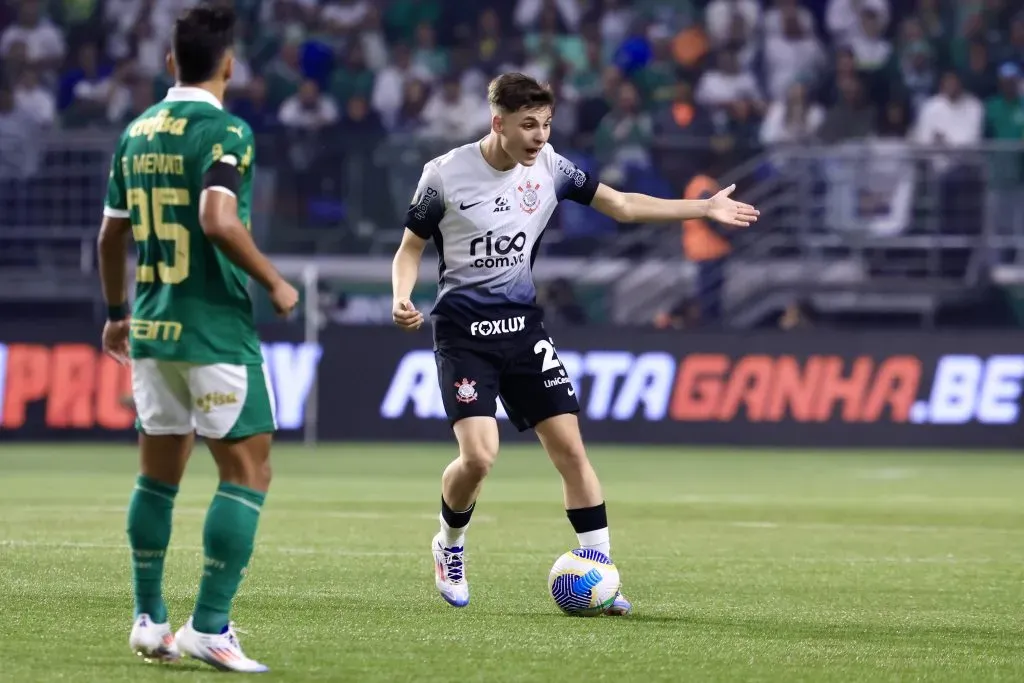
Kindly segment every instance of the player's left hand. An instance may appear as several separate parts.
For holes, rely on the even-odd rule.
[[[105,353],[123,365],[129,365],[129,339],[130,321],[126,319],[122,321],[106,321],[102,335],[102,346]]]
[[[707,217],[722,224],[745,227],[758,220],[759,212],[753,206],[733,200],[730,196],[737,186],[733,184],[719,192],[709,199]]]

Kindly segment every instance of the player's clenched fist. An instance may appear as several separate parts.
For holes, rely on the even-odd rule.
[[[299,295],[297,291],[291,284],[282,279],[269,293],[270,299],[274,308],[278,315],[285,316],[289,315],[298,303]]]
[[[397,299],[393,305],[393,320],[400,328],[409,331],[413,331],[419,329],[422,325],[424,320],[421,312],[417,311],[412,303],[409,299]]]

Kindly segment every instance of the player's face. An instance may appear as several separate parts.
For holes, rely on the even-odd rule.
[[[499,132],[503,150],[517,163],[527,166],[533,165],[550,136],[552,117],[552,112],[550,106],[533,109],[526,109],[499,117]]]

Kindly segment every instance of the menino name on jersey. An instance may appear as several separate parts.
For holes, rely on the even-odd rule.
[[[532,271],[542,235],[559,200],[567,199],[589,206],[599,183],[546,144],[533,167],[518,165],[507,171],[497,171],[484,159],[479,141],[456,149],[425,164],[419,184],[406,216],[406,226],[421,238],[434,240],[439,254],[439,291],[431,314],[436,340],[440,343],[461,338],[509,339],[541,322],[543,315],[537,303]]]

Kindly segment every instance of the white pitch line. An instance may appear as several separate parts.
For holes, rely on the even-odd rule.
[[[722,556],[700,558],[700,563],[707,564],[709,560],[715,563],[754,565],[783,565],[794,564],[817,565],[845,565],[919,564],[940,565],[980,565],[996,563],[1019,564],[1014,558],[985,558],[977,557],[959,558],[946,555],[938,557],[902,557],[894,556],[872,557],[806,557],[796,556],[785,558],[743,556],[739,557]],[[288,555],[329,556],[344,557],[424,558],[426,553],[406,551],[367,551],[309,547],[289,547],[268,544],[257,546],[256,555],[270,552]],[[58,542],[12,539],[0,539],[0,549],[42,549],[80,551],[129,551],[128,545],[114,543],[72,542]],[[527,561],[551,560],[551,553],[535,551],[519,552],[498,551],[480,553],[486,557],[500,557],[505,561],[516,559]],[[688,560],[692,562],[694,558],[685,555],[665,556],[641,555],[630,560],[641,562],[676,562]],[[172,545],[169,551],[189,551],[198,553],[202,551],[201,546],[181,546]]]
[[[724,523],[730,526],[741,528],[819,530],[840,530],[874,532],[889,531],[904,533],[947,533],[956,532],[1001,534],[1008,535],[1024,535],[1024,529],[945,525],[899,525],[844,523],[812,522],[794,522],[779,523],[767,521],[734,521]],[[719,522],[709,521],[708,524],[719,524]]]
[[[305,509],[278,509],[270,508],[267,513],[277,517],[290,517],[311,516],[321,518],[378,520],[392,519],[405,520],[413,519],[437,521],[438,513],[396,513],[369,511],[329,511]],[[24,505],[10,512],[9,517],[30,517],[36,514],[63,514],[123,515],[127,514],[127,506],[40,506]],[[175,506],[174,514],[195,515],[205,515],[209,508],[194,506]],[[494,516],[478,514],[473,516],[473,523],[490,523],[497,520]]]

